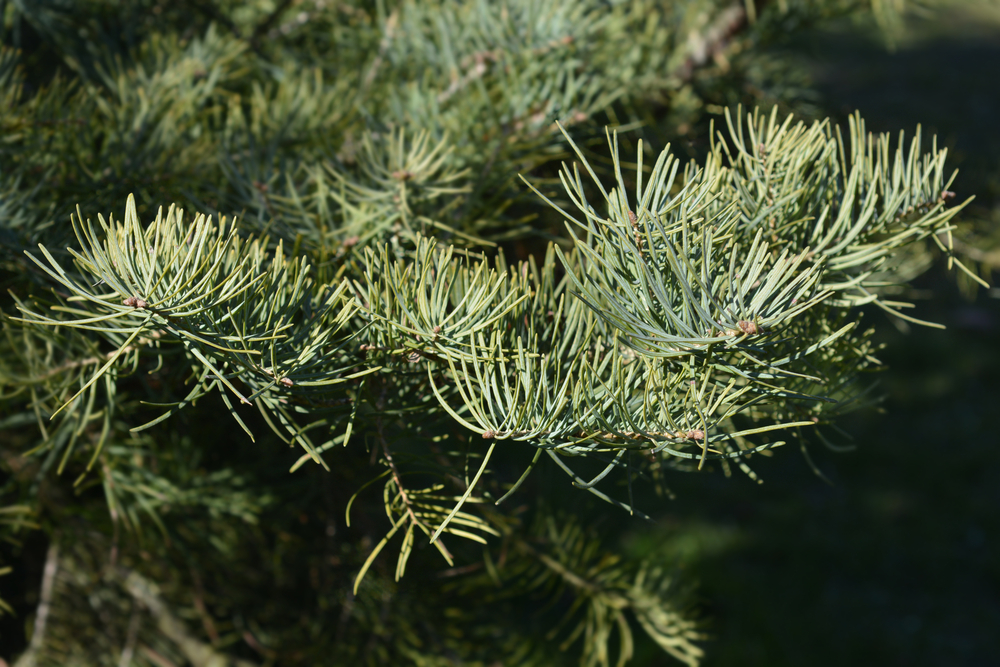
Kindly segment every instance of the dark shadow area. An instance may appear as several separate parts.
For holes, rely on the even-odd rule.
[[[656,559],[678,557],[698,581],[712,639],[705,665],[752,667],[849,665],[982,666],[998,664],[1000,616],[1000,440],[990,419],[1000,404],[1000,301],[981,290],[975,301],[962,296],[944,267],[938,267],[916,285],[935,297],[918,303],[917,316],[946,324],[946,331],[915,327],[904,332],[894,328],[881,313],[864,313],[888,345],[881,357],[890,370],[878,376],[884,411],[858,413],[840,425],[856,439],[856,451],[836,454],[814,442],[809,451],[830,485],[813,473],[794,442],[772,459],[755,459],[751,465],[766,483],[758,486],[744,475],[677,476],[672,485],[677,497],[660,517],[658,532],[632,535],[632,552]],[[950,164],[962,171],[952,187],[961,199],[976,194],[971,216],[988,220],[1000,204],[1000,83],[1000,20],[946,12],[936,19],[913,19],[894,53],[874,33],[867,39],[853,27],[811,35],[796,46],[810,68],[827,107],[843,121],[858,108],[873,132],[906,130],[908,139],[919,122],[928,141],[934,133],[951,151]],[[645,664],[660,664],[650,650]]]

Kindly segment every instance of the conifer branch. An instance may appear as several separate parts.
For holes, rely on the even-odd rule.
[[[608,553],[583,516],[554,511],[544,501],[564,494],[523,483],[545,453],[567,476],[567,498],[584,490],[640,518],[654,513],[638,486],[673,471],[736,467],[759,482],[750,465],[808,425],[824,445],[839,416],[878,401],[867,373],[881,369],[872,330],[856,321],[863,305],[916,322],[899,295],[938,256],[978,285],[989,255],[956,238],[967,201],[935,139],[873,136],[857,113],[843,127],[728,106],[734,90],[751,100],[755,52],[789,16],[806,25],[827,13],[873,15],[885,27],[899,18],[893,3],[817,4],[573,0],[300,5],[283,0],[233,13],[217,5],[146,3],[3,3],[16,26],[31,24],[40,43],[0,49],[0,258],[16,313],[4,314],[0,374],[5,483],[0,534],[17,554],[26,533],[50,524],[61,545],[45,568],[29,662],[234,663],[215,644],[240,639],[266,662],[476,663],[552,665],[555,650],[576,646],[585,665],[623,664],[632,655],[634,622],[676,661],[699,665],[703,636],[667,571]],[[691,162],[667,145],[651,162],[645,143],[628,150],[618,136],[638,127],[698,128],[708,108],[721,113],[704,158]],[[385,510],[389,525],[373,547],[349,517]],[[448,606],[427,564],[424,535],[446,560]],[[528,606],[548,623],[548,640],[519,626]],[[601,119],[618,128],[600,149],[590,126]],[[180,619],[198,616],[206,637],[196,638]],[[386,548],[396,552],[394,576],[377,561]],[[122,218],[83,215],[125,205]],[[188,215],[170,201],[225,216]],[[241,428],[218,427],[221,409]],[[523,504],[494,508],[516,492]],[[348,532],[336,524],[345,499]]]

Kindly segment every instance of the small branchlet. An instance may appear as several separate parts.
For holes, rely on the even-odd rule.
[[[628,218],[633,230],[635,244],[639,251],[640,255],[643,253],[643,241],[638,222],[638,217],[632,210],[628,210]]]

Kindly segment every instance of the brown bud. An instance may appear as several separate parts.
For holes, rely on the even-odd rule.
[[[130,306],[139,309],[143,309],[147,308],[149,304],[144,300],[138,297],[129,297],[123,300],[123,305]]]
[[[751,321],[741,320],[737,323],[740,329],[744,334],[755,335],[759,333],[759,329],[756,323]]]
[[[485,439],[492,439],[496,437],[496,433],[492,430],[487,430],[482,433],[482,438]]]
[[[286,387],[290,387],[293,386],[294,382],[289,378],[285,377],[280,380],[280,384],[281,384]]]

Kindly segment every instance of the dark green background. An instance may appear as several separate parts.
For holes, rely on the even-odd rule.
[[[1000,293],[964,298],[942,266],[916,283],[934,296],[918,301],[917,316],[946,324],[946,332],[916,327],[900,333],[878,312],[864,313],[889,346],[880,356],[890,369],[880,377],[884,413],[860,412],[842,424],[856,439],[857,451],[839,455],[814,446],[813,459],[832,484],[820,480],[791,446],[770,460],[756,459],[753,467],[765,482],[758,486],[737,471],[729,481],[720,476],[677,476],[671,485],[678,498],[667,504],[654,533],[637,530],[625,540],[632,551],[654,559],[677,558],[699,583],[698,594],[712,635],[705,666],[897,665],[950,667],[1000,665],[1000,436],[995,422],[1000,408]],[[912,131],[918,122],[951,149],[951,164],[961,170],[953,189],[961,200],[973,193],[978,197],[973,211],[987,231],[1000,226],[1000,9],[973,11],[960,7],[926,19],[912,17],[894,51],[887,50],[876,31],[846,24],[801,37],[793,48],[822,95],[820,105],[843,117],[858,108],[873,131]],[[650,651],[645,664],[661,664],[662,658]]]

